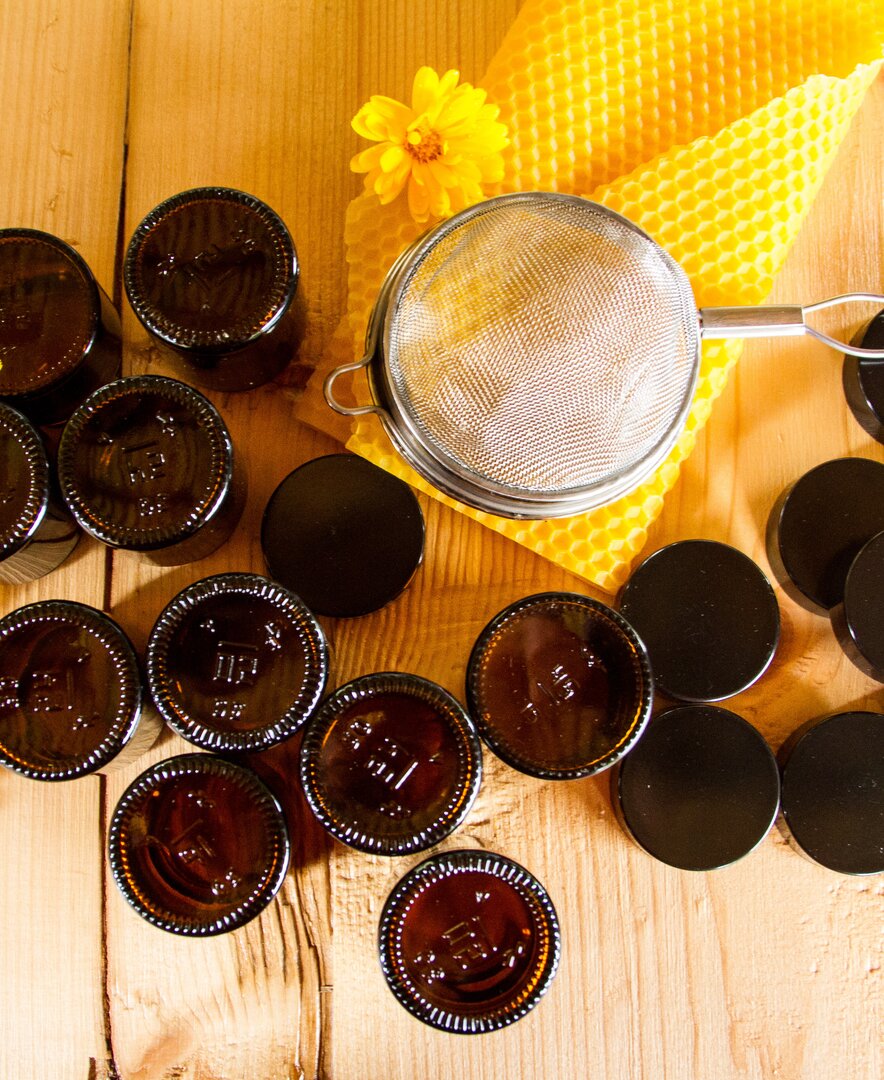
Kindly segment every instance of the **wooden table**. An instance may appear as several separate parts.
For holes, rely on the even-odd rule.
[[[484,789],[463,828],[443,846],[485,847],[519,860],[547,886],[559,911],[565,941],[561,967],[548,995],[527,1018],[501,1033],[475,1038],[442,1035],[412,1019],[386,989],[374,941],[380,909],[392,886],[421,857],[384,860],[355,853],[328,839],[289,788],[294,864],[276,901],[247,928],[209,941],[181,940],[149,926],[127,907],[107,871],[104,833],[117,796],[142,767],[189,747],[168,731],[150,753],[122,771],[55,786],[0,774],[0,957],[0,1076],[6,1080],[269,1080],[318,1076],[349,1080],[589,1076],[598,1080],[881,1077],[881,878],[844,878],[804,860],[775,829],[753,854],[727,869],[694,875],[657,863],[625,839],[612,814],[605,778],[561,785],[524,778],[487,753]],[[243,188],[266,200],[288,223],[301,255],[306,331],[295,363],[278,383],[241,395],[214,395],[247,462],[250,494],[241,529],[216,555],[197,564],[165,571],[84,539],[68,564],[36,584],[2,589],[2,613],[41,597],[76,598],[111,612],[140,648],[167,599],[195,578],[226,570],[263,570],[257,527],[268,497],[288,470],[339,445],[292,420],[299,389],[328,343],[345,305],[344,210],[361,183],[346,167],[358,144],[348,120],[371,92],[406,92],[417,66],[456,67],[472,82],[480,78],[517,11],[520,0],[263,0],[6,0],[0,11],[0,225],[44,228],[75,244],[123,309],[126,372],[169,372],[120,297],[120,249],[143,214],[168,194],[206,182]],[[821,460],[851,454],[884,460],[884,448],[867,437],[844,405],[838,359],[814,343],[793,341],[749,345],[649,539],[648,551],[678,538],[707,537],[733,543],[768,570],[762,535],[767,512],[784,485]],[[515,598],[549,587],[593,591],[546,561],[422,496],[428,536],[425,563],[404,596],[382,612],[356,621],[323,620],[333,648],[333,684],[372,670],[396,668],[428,676],[461,696],[468,648],[489,617]],[[884,84],[879,79],[867,97],[776,285],[776,299],[792,302],[882,286]],[[778,589],[783,626],[777,658],[763,680],[728,704],[757,726],[775,749],[799,722],[847,707],[882,711],[884,692],[844,658],[826,619],[806,613]],[[297,747],[284,747],[272,760],[279,776],[292,769]]]

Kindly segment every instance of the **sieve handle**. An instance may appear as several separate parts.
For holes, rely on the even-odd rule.
[[[356,416],[374,413],[383,414],[385,410],[374,404],[362,406],[345,406],[335,398],[333,391],[333,385],[340,375],[347,373],[354,372],[367,367],[371,360],[372,354],[370,350],[361,360],[337,367],[329,373],[324,381],[323,390],[325,398],[330,407],[340,414],[348,416]]]
[[[841,352],[863,358],[884,359],[884,349],[859,347],[832,337],[809,325],[806,320],[807,315],[831,307],[857,302],[869,302],[884,304],[884,296],[877,294],[855,293],[833,297],[808,306],[783,305],[720,307],[704,308],[699,311],[701,335],[703,339],[747,338],[765,338],[803,335],[807,334]]]

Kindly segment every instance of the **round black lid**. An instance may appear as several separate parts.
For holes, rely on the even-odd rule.
[[[852,563],[845,582],[843,615],[847,630],[854,645],[874,676],[884,682],[884,532],[878,534],[865,544]]]
[[[617,766],[612,777],[612,796],[621,823],[643,849],[668,865],[687,870],[711,870],[736,861],[758,845],[773,825],[779,806],[779,777],[775,758],[760,733],[739,715],[717,706],[693,705],[671,708],[653,719],[635,748]]]
[[[843,368],[843,382],[846,398],[856,418],[863,428],[879,441],[884,443],[884,362],[846,355]],[[860,347],[878,349],[884,348],[884,309],[868,325],[859,341]]]
[[[771,662],[778,642],[780,622],[778,606],[771,585],[757,565],[740,551],[723,543],[707,540],[685,540],[661,548],[641,563],[621,592],[620,613],[631,623],[647,648],[657,689],[676,699],[699,702],[721,700],[742,691],[758,679]]]
[[[336,454],[309,461],[288,475],[272,495],[265,510],[261,532],[262,547],[269,575],[299,596],[317,615],[355,617],[377,610],[398,596],[410,581],[423,556],[424,521],[416,496],[404,482],[360,457],[348,454]]]
[[[783,818],[793,841],[807,855],[818,863],[840,873],[862,875],[884,872],[884,714],[860,711],[835,714],[800,728],[781,750]]]
[[[854,558],[866,542],[884,529],[884,464],[868,458],[838,458],[818,465],[799,478],[776,504],[771,519],[769,553],[772,563],[780,568],[801,595],[823,609],[831,609],[841,602],[848,571]]]

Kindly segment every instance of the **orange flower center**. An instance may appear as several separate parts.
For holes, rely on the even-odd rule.
[[[424,164],[435,160],[442,156],[444,149],[442,138],[435,130],[421,126],[408,132],[405,148],[409,155],[416,161]]]

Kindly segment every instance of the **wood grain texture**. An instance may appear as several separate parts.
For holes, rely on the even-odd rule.
[[[659,865],[628,842],[614,819],[605,778],[561,785],[524,778],[487,753],[485,783],[468,821],[442,848],[479,847],[504,853],[527,866],[549,888],[563,924],[563,963],[546,999],[515,1027],[478,1039],[441,1035],[412,1019],[388,992],[376,958],[377,919],[390,888],[420,858],[384,859],[354,853],[327,838],[307,810],[295,783],[298,739],[250,761],[284,803],[293,837],[293,865],[279,896],[259,918],[235,933],[207,941],[184,941],[150,927],[127,907],[104,868],[103,829],[121,791],[149,763],[192,748],[168,731],[147,755],[103,780],[83,780],[57,790],[0,775],[0,824],[8,864],[0,888],[0,941],[6,962],[0,985],[0,1078],[107,1080],[378,1080],[597,1077],[601,1080],[827,1080],[834,1075],[873,1080],[880,1076],[882,879],[845,879],[806,862],[775,831],[747,859],[717,873],[693,875]],[[275,383],[245,394],[209,394],[227,421],[248,473],[249,495],[240,529],[214,556],[187,566],[163,570],[126,553],[110,557],[87,541],[66,566],[41,582],[0,593],[4,611],[39,596],[75,596],[108,608],[142,650],[157,614],[181,588],[200,577],[225,570],[264,570],[258,539],[262,509],[276,486],[295,465],[340,446],[292,419],[298,391],[327,346],[345,308],[344,210],[361,183],[346,167],[359,142],[348,124],[371,92],[407,97],[413,72],[424,62],[479,79],[518,10],[518,0],[339,0],[155,0],[12,3],[0,8],[0,137],[16,152],[0,161],[1,223],[37,225],[75,241],[107,289],[119,291],[119,235],[125,242],[145,212],[176,190],[207,183],[240,187],[267,201],[286,220],[300,253],[302,338],[292,365]],[[839,358],[814,343],[791,341],[749,344],[650,536],[648,550],[679,538],[708,537],[733,543],[769,570],[763,539],[767,515],[781,489],[814,463],[848,453],[884,460],[842,400]],[[485,622],[507,603],[537,590],[587,587],[550,563],[423,496],[428,540],[424,563],[406,592],[387,609],[354,621],[323,619],[333,652],[332,685],[367,671],[395,668],[425,675],[461,697],[468,651]],[[882,288],[884,82],[879,80],[863,105],[777,283],[776,300],[804,303],[853,288]],[[845,706],[884,710],[884,692],[844,658],[825,619],[808,614],[778,589],[784,631],[775,664],[760,682],[729,703],[777,746],[802,721]],[[123,302],[126,372],[174,372]]]
[[[38,784],[4,771],[0,778],[0,845],[5,857],[0,883],[0,934],[4,974],[0,984],[0,1077],[77,1079],[105,1076],[108,1051],[105,1019],[104,904],[104,857],[102,781],[94,776],[69,784]],[[0,227],[31,227],[59,235],[82,254],[105,290],[113,294],[123,161],[129,22],[128,5],[117,0],[13,0],[0,6],[0,146]],[[0,586],[0,610],[3,614],[25,603],[60,596],[104,608],[107,556],[97,545],[83,539],[64,565],[47,578],[21,586]]]

